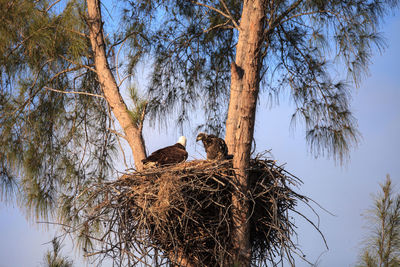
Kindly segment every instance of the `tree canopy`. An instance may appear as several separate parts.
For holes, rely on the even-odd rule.
[[[306,138],[314,155],[328,155],[340,160],[346,157],[351,147],[357,144],[360,135],[357,129],[357,123],[351,112],[350,103],[352,86],[360,84],[362,77],[367,74],[371,56],[375,51],[384,49],[384,40],[378,29],[385,16],[397,5],[399,1],[264,1],[265,16],[263,20],[263,33],[260,37],[261,47],[260,79],[262,92],[266,95],[277,95],[287,91],[295,106],[293,122],[305,123],[306,129]],[[230,90],[231,62],[235,60],[235,54],[242,9],[242,4],[237,1],[143,1],[130,3],[131,7],[125,18],[128,24],[133,27],[141,16],[146,15],[154,18],[144,26],[151,35],[154,66],[153,76],[149,88],[151,108],[153,116],[161,116],[173,113],[178,116],[179,121],[187,120],[190,115],[188,111],[202,103],[206,113],[205,128],[219,134],[223,133]]]
[[[21,206],[34,216],[45,217],[50,213],[54,213],[58,200],[77,193],[88,180],[88,176],[101,180],[108,176],[113,160],[115,138],[107,129],[111,127],[111,120],[105,101],[100,97],[87,97],[101,93],[93,71],[89,45],[86,35],[87,30],[82,14],[83,3],[69,0],[61,11],[46,1],[1,1],[2,13],[0,19],[1,40],[0,45],[1,104],[0,108],[1,180],[3,191],[18,195]],[[17,185],[11,193],[9,185]]]

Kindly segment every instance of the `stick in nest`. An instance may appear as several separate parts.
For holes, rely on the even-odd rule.
[[[230,252],[233,246],[231,237],[232,221],[232,194],[237,190],[231,161],[201,161],[197,160],[167,167],[153,169],[127,174],[117,181],[99,185],[92,194],[92,201],[107,195],[107,201],[103,201],[97,208],[87,212],[92,215],[84,218],[87,226],[104,225],[103,234],[101,240],[101,252],[119,262],[154,265],[149,259],[157,257],[157,264],[169,262],[177,252],[181,258],[196,266],[227,266],[232,264]],[[251,214],[249,219],[250,227],[250,240],[252,248],[252,265],[265,266],[269,263],[285,258],[294,262],[292,254],[301,253],[293,238],[296,234],[294,222],[290,219],[293,212],[299,214],[312,224],[325,240],[317,225],[300,213],[297,209],[298,201],[308,204],[310,199],[293,191],[291,187],[298,187],[302,181],[271,160],[257,158],[252,160],[249,171],[250,189],[246,197],[250,204]]]

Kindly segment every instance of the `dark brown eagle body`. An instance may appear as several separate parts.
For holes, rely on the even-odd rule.
[[[199,133],[196,139],[196,141],[197,141],[201,140],[204,146],[207,155],[207,159],[210,160],[219,160],[230,159],[234,157],[232,155],[228,155],[228,149],[226,144],[224,140],[214,135],[203,133]]]
[[[161,149],[155,151],[145,159],[141,161],[146,165],[149,166],[161,166],[180,163],[186,160],[188,156],[188,154],[185,148],[186,143],[186,139],[185,137],[181,137],[177,143],[171,146],[168,146]]]

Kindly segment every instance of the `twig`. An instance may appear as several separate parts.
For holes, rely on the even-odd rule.
[[[227,14],[220,10],[212,6],[202,3],[195,1],[193,1],[191,2],[197,5],[205,7],[214,11],[231,20],[234,25],[236,29],[240,30],[240,28],[236,21],[234,19],[230,14],[230,13]],[[219,0],[221,1],[223,0]],[[229,10],[228,11],[229,13]]]
[[[76,94],[92,96],[102,98],[104,99],[104,96],[96,94],[84,92],[70,91],[65,91],[59,90],[45,86],[44,88],[43,86],[44,89],[60,93],[67,94]]]

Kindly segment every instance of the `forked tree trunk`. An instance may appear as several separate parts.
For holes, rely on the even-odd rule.
[[[123,100],[114,77],[110,69],[107,61],[103,31],[100,6],[99,0],[87,0],[88,12],[88,20],[90,35],[89,35],[93,51],[96,71],[105,98],[112,110],[114,115],[118,121],[124,132],[126,140],[127,140],[133,154],[136,169],[140,171],[143,167],[142,161],[146,156],[144,141],[142,135],[141,129],[135,124],[129,114],[127,106]]]
[[[261,56],[260,51],[263,37],[265,5],[263,0],[248,0],[244,1],[240,25],[239,38],[236,50],[236,62],[232,63],[231,86],[231,91],[227,122],[226,139],[229,151],[234,154],[233,166],[234,166],[240,191],[233,195],[232,201],[233,207],[233,213],[234,231],[233,235],[235,262],[241,266],[249,266],[251,257],[250,232],[248,219],[249,215],[249,203],[246,198],[249,181],[248,180],[248,170],[250,162],[251,145],[253,138],[257,100],[259,88]]]

